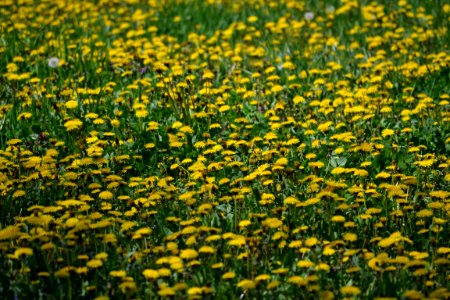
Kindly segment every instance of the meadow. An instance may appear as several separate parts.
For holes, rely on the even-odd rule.
[[[373,299],[450,299],[450,32],[450,4],[446,1],[397,0],[393,1],[197,0],[0,0],[0,293],[3,299]]]

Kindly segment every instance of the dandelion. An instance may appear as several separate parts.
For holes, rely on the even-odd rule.
[[[60,59],[55,57],[50,57],[48,60],[48,66],[51,68],[57,68],[60,64]]]
[[[358,295],[362,292],[361,291],[358,287],[354,286],[344,286],[340,288],[340,292],[345,295],[357,296]]]
[[[103,264],[102,260],[98,259],[93,259],[89,261],[86,264],[86,266],[92,269],[98,268],[102,266]]]
[[[153,269],[145,269],[142,273],[147,280],[153,280],[159,278],[159,276],[160,276],[158,271]]]
[[[314,13],[312,12],[306,12],[304,15],[305,20],[310,21],[314,19]]]
[[[237,285],[238,287],[243,289],[245,290],[254,289],[256,286],[255,282],[253,280],[247,279],[242,279]]]
[[[227,272],[222,275],[222,279],[225,279],[226,280],[235,278],[236,275],[235,272]]]
[[[174,296],[176,295],[176,291],[175,289],[170,287],[164,286],[165,287],[161,287],[158,292],[158,295],[162,297],[169,297]]]
[[[77,119],[71,119],[73,120],[69,120],[64,123],[64,128],[65,126],[67,130],[70,131],[77,129],[79,129],[83,124],[83,122],[81,120]]]
[[[113,198],[113,193],[109,191],[103,191],[99,193],[99,198],[103,200],[109,200]]]
[[[383,136],[381,137],[386,137],[394,135],[395,131],[394,133],[394,130],[390,129],[384,129],[381,134]]]
[[[24,248],[20,248],[16,250],[15,251],[13,257],[19,260],[20,256],[29,256],[33,255],[33,249],[26,247],[22,247]]]
[[[312,238],[308,238],[305,242],[305,245],[308,247],[312,247],[318,244],[319,242],[319,240],[315,237],[310,237]]]
[[[198,257],[198,252],[196,250],[192,249],[183,249],[185,250],[181,250],[180,255],[181,258],[186,259],[194,259]]]
[[[127,271],[121,270],[112,270],[114,271],[110,271],[109,275],[112,277],[121,278],[125,277],[127,273],[125,272]]]
[[[263,221],[263,223],[264,226],[267,226],[271,228],[277,228],[283,225],[282,221],[276,218],[269,218]]]
[[[75,100],[70,100],[65,103],[66,108],[70,109],[74,109],[78,107],[78,102]]]
[[[346,241],[353,242],[357,240],[357,235],[353,233],[345,233],[343,237],[344,240]]]

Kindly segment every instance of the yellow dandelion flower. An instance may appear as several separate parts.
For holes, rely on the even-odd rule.
[[[300,203],[300,201],[294,197],[290,196],[288,197],[282,202],[286,205],[295,205]]]
[[[421,218],[425,218],[433,216],[433,211],[428,209],[423,209],[419,211],[416,214],[417,217]]]
[[[312,247],[318,244],[319,242],[319,240],[315,237],[311,237],[309,238],[305,241],[305,245],[308,247]]]
[[[18,190],[14,192],[12,196],[14,198],[18,198],[23,196],[27,194],[26,193],[24,190]]]
[[[436,161],[435,159],[426,159],[428,160],[418,161],[414,162],[414,165],[418,165],[420,167],[426,167],[424,168],[432,166]]]
[[[238,225],[240,229],[241,229],[245,228],[251,224],[251,221],[249,220],[242,220],[238,223],[240,224]]]
[[[113,198],[113,193],[109,191],[103,191],[99,193],[99,198],[103,200],[109,200]]]
[[[20,230],[18,227],[14,226],[7,226],[7,227],[1,230],[0,231],[0,240],[3,240],[10,239],[14,238],[20,234]]]
[[[227,272],[222,275],[222,279],[228,280],[226,279],[231,279],[235,278],[236,275],[235,272]]]
[[[331,220],[332,222],[341,223],[345,222],[345,217],[340,215],[336,215],[332,217]]]
[[[173,288],[165,286],[166,287],[161,287],[158,292],[158,295],[162,297],[168,297],[175,296],[176,294],[176,290]]]
[[[444,200],[448,198],[449,196],[450,198],[450,192],[441,190],[437,190],[439,191],[434,191],[430,192],[430,196],[436,198],[438,198]]]
[[[287,282],[293,284],[297,285],[298,286],[304,286],[308,284],[308,280],[307,279],[300,276],[292,276],[288,278]]]
[[[386,172],[382,172],[378,173],[375,177],[376,178],[381,178],[385,179],[391,177],[391,174],[390,174]]]
[[[340,292],[345,295],[350,295],[355,296],[360,294],[361,292],[361,291],[358,287],[354,286],[344,286],[340,288]]]
[[[200,253],[204,253],[213,254],[217,251],[212,247],[210,246],[202,246],[199,250],[198,252]]]
[[[69,120],[64,123],[64,127],[69,131],[76,130],[74,129],[79,129],[83,124],[83,122],[81,120],[77,119],[73,119]]]
[[[181,258],[189,260],[190,259],[194,259],[198,257],[198,252],[196,250],[192,249],[183,249],[185,250],[181,250],[180,255]]]
[[[160,277],[170,277],[172,275],[172,271],[170,269],[166,268],[161,268],[157,270],[158,272]]]
[[[300,248],[302,245],[302,241],[300,240],[297,240],[290,242],[288,246],[290,248]]]
[[[158,271],[153,269],[145,269],[142,273],[144,277],[148,280],[152,280],[156,279],[160,277],[160,275]]]
[[[395,131],[394,133],[394,130],[390,129],[384,129],[382,132],[382,137],[386,137],[394,135]]]
[[[243,279],[236,285],[240,288],[245,289],[243,290],[253,289],[257,286],[256,285],[254,281],[249,279]]]
[[[440,254],[445,254],[450,253],[450,248],[448,247],[440,247],[437,249],[437,253]]]
[[[424,297],[424,296],[421,292],[414,290],[408,290],[403,293],[403,296],[408,299],[423,299]]]
[[[201,287],[192,287],[188,289],[187,293],[191,296],[195,295],[199,295],[203,293],[203,288]]]
[[[329,272],[330,270],[330,266],[328,264],[324,263],[320,263],[316,265],[315,268],[318,271],[322,271]]]
[[[323,255],[327,256],[331,256],[331,255],[335,254],[336,250],[335,250],[330,247],[325,247],[323,251]]]
[[[271,289],[273,289],[277,287],[282,283],[278,282],[280,281],[274,280],[270,282],[269,282],[266,287],[266,288],[270,290]]]
[[[348,233],[348,232],[344,234],[343,239],[346,241],[353,242],[357,240],[357,235],[354,233]]]
[[[89,261],[86,264],[86,266],[92,269],[101,267],[103,265],[103,261],[99,259],[93,259]]]
[[[228,242],[228,245],[235,246],[244,246],[246,244],[246,240],[244,236],[237,236],[233,238]]]
[[[257,276],[256,275],[255,280],[256,282],[265,281],[269,280],[271,277],[270,275],[266,274],[261,274]]]
[[[314,263],[312,261],[306,260],[301,260],[297,262],[297,267],[302,268],[310,268],[314,267]]]
[[[266,226],[272,228],[277,228],[282,226],[283,225],[282,221],[276,218],[267,218],[262,222],[263,226]]]
[[[70,100],[65,103],[66,108],[70,109],[74,109],[78,107],[78,101],[74,100]]]
[[[20,258],[20,256],[29,256],[33,255],[33,249],[27,247],[23,247],[23,248],[16,249],[13,256],[16,259]]]
[[[122,270],[112,270],[114,271],[110,271],[109,275],[112,277],[122,278],[126,276],[127,275],[126,271]]]

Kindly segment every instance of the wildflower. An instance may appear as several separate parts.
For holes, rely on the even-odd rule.
[[[120,284],[119,285],[119,289],[120,289],[122,293],[126,294],[129,293],[133,293],[137,288],[136,283],[133,281],[127,281],[129,280],[125,281]]]
[[[308,280],[302,277],[298,276],[292,276],[288,278],[287,282],[290,283],[294,284],[298,286],[304,286],[308,284]]]
[[[189,288],[187,292],[189,296],[190,295],[199,295],[203,293],[203,288],[201,287],[192,287],[190,288]]]
[[[357,235],[353,233],[348,233],[348,232],[344,234],[343,239],[346,241],[353,242],[357,240]]]
[[[255,280],[256,282],[265,281],[270,279],[271,278],[270,275],[266,274],[261,274],[257,276],[256,275]]]
[[[314,263],[312,261],[306,260],[301,260],[297,262],[297,267],[302,268],[309,268],[314,267]]]
[[[308,21],[310,21],[314,19],[314,13],[312,12],[307,12],[304,14],[304,18]]]
[[[66,108],[70,109],[74,109],[78,107],[78,102],[75,100],[70,100],[65,103]]]
[[[245,290],[252,289],[254,289],[256,286],[255,282],[252,280],[247,279],[243,279],[236,285],[239,287]]]
[[[262,222],[264,226],[267,226],[271,228],[277,228],[283,225],[282,221],[276,218],[268,218]]]
[[[278,282],[280,281],[274,280],[270,282],[269,282],[266,287],[267,287],[268,290],[273,289],[277,287],[282,283]]]
[[[330,247],[325,247],[323,251],[323,254],[327,256],[330,256],[332,255],[337,251],[335,250]]]
[[[421,218],[425,218],[433,216],[433,211],[432,211],[428,209],[423,209],[419,211],[416,214],[417,217]]]
[[[222,275],[222,279],[226,279],[225,280],[234,278],[236,276],[235,272],[227,272]]]
[[[158,271],[153,269],[145,269],[142,273],[146,279],[151,280],[159,278],[159,276],[160,276]]]
[[[251,221],[249,220],[243,220],[239,222],[239,227],[242,229],[250,225],[251,223]]]
[[[109,275],[112,277],[122,278],[126,276],[126,271],[122,270],[118,270],[114,271],[110,271]]]
[[[376,178],[385,178],[383,179],[391,177],[391,174],[390,174],[386,172],[382,172],[378,173],[375,177]]]
[[[186,259],[193,259],[198,257],[198,252],[196,250],[192,249],[183,249],[185,250],[181,250],[180,255],[181,258]]]
[[[421,167],[429,167],[433,165],[436,161],[435,159],[426,159],[428,160],[418,161],[414,162],[414,165],[417,165]]]
[[[13,256],[15,259],[19,259],[21,255],[28,256],[34,255],[33,254],[33,249],[27,247],[23,247],[23,248],[16,249]]]
[[[12,196],[14,198],[18,198],[23,196],[27,194],[26,193],[24,190],[18,190],[14,192]]]
[[[206,253],[213,254],[217,251],[212,247],[208,246],[202,246],[199,250],[198,252],[201,253]]]
[[[60,61],[59,59],[55,57],[52,57],[48,59],[48,66],[51,68],[56,68],[60,65]]]
[[[354,286],[344,286],[340,288],[340,292],[345,295],[350,295],[355,296],[360,294],[361,292],[361,291],[358,287]]]
[[[77,119],[73,119],[69,120],[64,123],[64,128],[65,126],[67,130],[70,131],[80,128],[83,124],[83,122],[81,120]]]
[[[89,261],[86,264],[86,266],[92,269],[101,267],[103,264],[102,260],[98,259],[93,259]]]
[[[319,241],[316,237],[310,237],[312,238],[308,238],[305,242],[305,244],[307,247],[311,247],[316,245],[320,242]]]

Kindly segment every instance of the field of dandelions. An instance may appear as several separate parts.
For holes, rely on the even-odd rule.
[[[372,299],[450,299],[450,33],[450,5],[447,1],[379,0],[296,1],[292,0],[94,0],[72,1],[1,0],[0,5],[0,288],[2,299]]]

